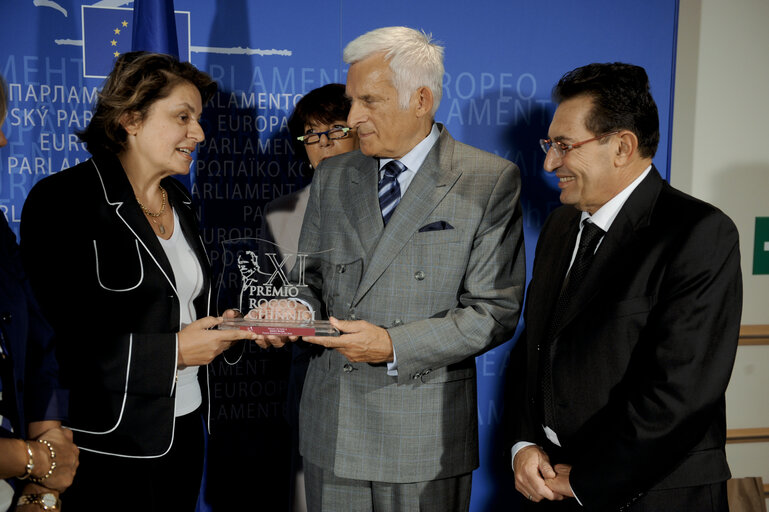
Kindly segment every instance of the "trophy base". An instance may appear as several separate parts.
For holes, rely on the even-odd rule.
[[[324,320],[317,320],[305,322],[276,321],[272,320],[255,320],[239,318],[226,320],[219,325],[219,329],[237,329],[250,331],[263,335],[288,336],[339,336],[340,332],[329,323],[331,322]]]

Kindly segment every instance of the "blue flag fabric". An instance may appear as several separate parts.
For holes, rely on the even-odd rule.
[[[132,50],[167,54],[179,58],[179,48],[174,10],[173,0],[135,0],[133,12]]]

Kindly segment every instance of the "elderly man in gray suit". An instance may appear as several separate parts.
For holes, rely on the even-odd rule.
[[[327,314],[342,336],[303,338],[318,347],[306,377],[300,409],[300,447],[305,463],[308,509],[315,511],[460,511],[469,509],[472,471],[479,465],[478,448],[475,357],[512,337],[520,313],[525,280],[519,169],[511,162],[455,141],[444,127],[432,121],[442,94],[443,49],[422,32],[403,27],[387,27],[359,36],[344,49],[344,61],[350,64],[345,92],[353,102],[347,123],[359,133],[360,150],[324,160],[314,177],[298,250],[308,255],[304,275],[308,288],[302,298]]]

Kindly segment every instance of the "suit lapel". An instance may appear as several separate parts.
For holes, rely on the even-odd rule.
[[[453,159],[455,142],[444,128],[440,137],[419,169],[372,250],[368,251],[370,262],[364,273],[353,303],[357,304],[382,275],[430,214],[443,199],[462,173],[454,164]],[[372,189],[380,230],[383,223],[379,214],[376,179]]]
[[[537,274],[542,276],[543,283],[541,288],[543,297],[538,303],[547,305],[547,311],[539,311],[529,322],[542,322],[548,324],[543,327],[543,332],[548,332],[555,312],[557,301],[561,291],[571,259],[579,230],[580,211],[572,208],[568,219],[553,228],[553,232],[548,235],[548,239],[553,241],[555,248],[548,244],[544,249],[543,255],[552,256],[543,262],[544,270],[538,272]]]
[[[650,216],[663,185],[663,181],[654,167],[650,173],[636,188],[622,207],[600,245],[584,281],[570,301],[561,324],[561,330],[589,307],[592,302],[606,285],[611,283],[624,272],[624,263],[629,260],[628,251],[636,250],[640,230],[649,226]]]
[[[349,178],[341,182],[349,184],[349,189],[343,191],[342,196],[350,199],[350,218],[365,253],[370,255],[381,235],[384,225],[381,217],[378,199],[378,172],[376,159],[361,155],[354,165],[341,171],[349,174]]]
[[[154,232],[136,203],[132,188],[118,159],[114,157],[113,161],[106,159],[92,160],[98,176],[101,181],[106,201],[110,207],[114,209],[115,214],[135,236],[143,248],[163,273],[171,286],[176,291],[174,275],[169,261]]]

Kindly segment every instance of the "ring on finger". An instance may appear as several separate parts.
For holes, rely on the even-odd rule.
[[[530,500],[532,500],[532,496],[530,493],[528,496],[528,500],[532,501]]]

